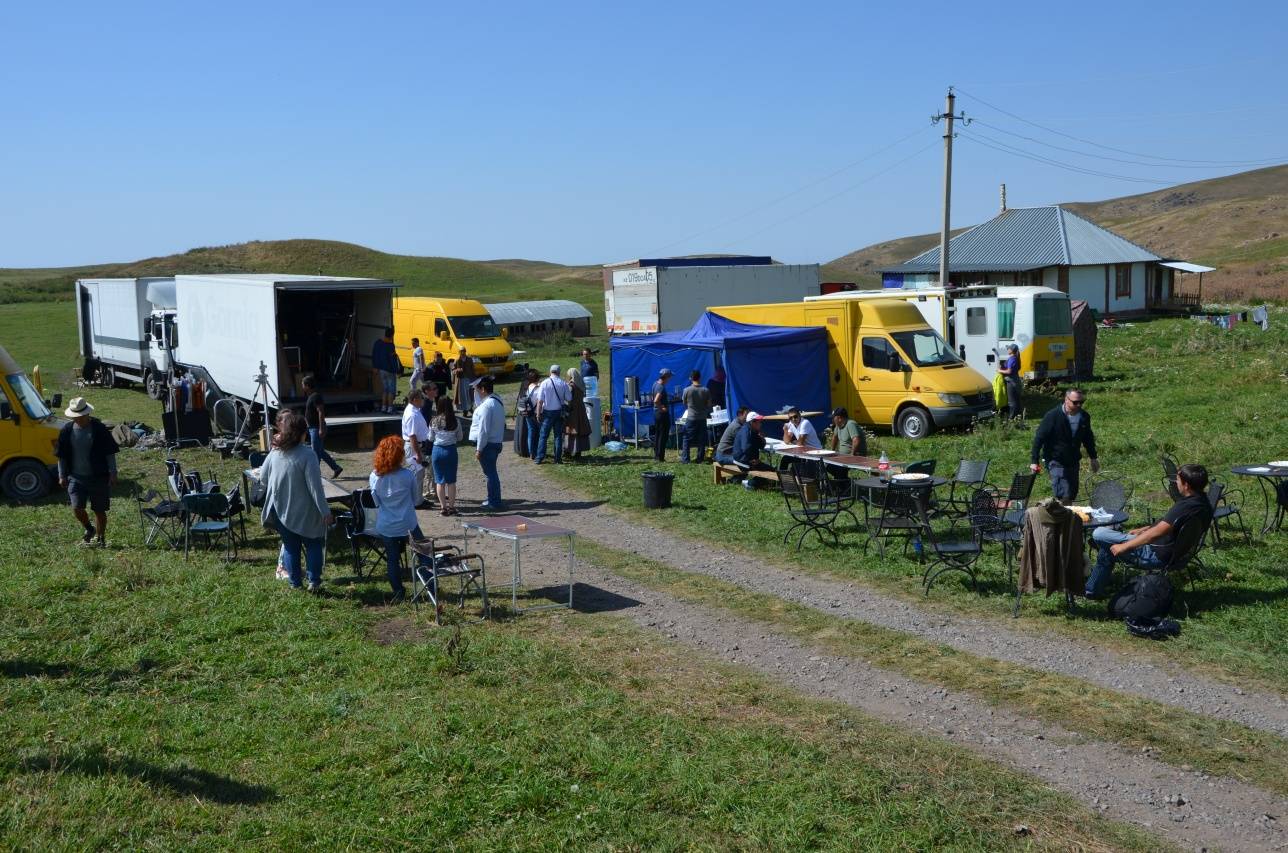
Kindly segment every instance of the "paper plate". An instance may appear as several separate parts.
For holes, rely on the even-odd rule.
[[[823,456],[836,455],[837,452],[829,449],[813,449],[806,451],[807,455]]]
[[[1273,461],[1268,464],[1272,467],[1276,467],[1281,468],[1288,467],[1288,460],[1282,460],[1278,461]]]
[[[930,479],[930,475],[923,473],[901,473],[893,476],[893,479],[903,481],[916,481]]]
[[[1267,466],[1253,466],[1246,469],[1252,473],[1267,473],[1271,471],[1271,468]]]

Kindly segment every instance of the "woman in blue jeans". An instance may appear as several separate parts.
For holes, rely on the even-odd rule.
[[[284,549],[281,555],[291,586],[298,589],[303,586],[300,562],[302,551],[307,565],[309,592],[316,593],[321,590],[324,540],[332,518],[325,496],[317,458],[312,449],[302,444],[307,428],[304,418],[291,410],[282,410],[277,417],[273,449],[263,463],[260,480],[267,488],[261,520],[264,526],[278,530]]]
[[[401,557],[408,535],[422,536],[414,508],[419,498],[415,475],[403,466],[405,455],[402,439],[398,436],[387,436],[378,444],[373,456],[373,470],[368,481],[378,510],[375,532],[384,540],[388,579],[396,602],[405,598],[405,588],[402,581],[402,566]]]

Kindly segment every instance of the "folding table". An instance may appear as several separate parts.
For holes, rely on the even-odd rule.
[[[512,580],[507,584],[500,584],[497,588],[510,587],[512,602],[512,608],[516,615],[525,612],[567,607],[571,609],[573,602],[573,580],[575,531],[539,522],[520,515],[502,515],[461,520],[465,538],[465,550],[469,551],[468,542],[471,529],[481,534],[512,542],[513,554]],[[525,540],[548,539],[552,538],[567,538],[568,578],[568,602],[520,608],[517,604],[517,590],[522,580],[521,569],[521,542]]]

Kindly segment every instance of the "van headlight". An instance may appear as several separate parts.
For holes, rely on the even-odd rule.
[[[965,400],[962,395],[953,393],[938,393],[938,397],[944,404],[952,406],[965,406]]]

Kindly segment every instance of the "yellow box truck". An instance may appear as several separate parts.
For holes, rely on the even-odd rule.
[[[56,460],[54,452],[59,431],[64,421],[55,417],[30,380],[4,348],[0,346],[0,491],[13,500],[25,501],[37,499],[50,491],[55,480]]]
[[[829,333],[829,364],[832,406],[845,406],[855,421],[868,426],[889,428],[898,436],[919,440],[938,427],[959,426],[996,414],[990,382],[963,361],[927,323],[915,306],[903,301],[837,299],[787,303],[713,307],[708,310],[740,322],[784,326],[819,326]]]
[[[395,346],[401,361],[409,370],[413,364],[411,338],[419,338],[427,363],[432,361],[434,351],[441,352],[447,361],[454,362],[462,345],[474,361],[476,375],[488,374],[497,375],[509,374],[514,368],[513,350],[504,333],[481,303],[467,299],[444,299],[429,297],[400,297],[395,300],[393,314]]]

